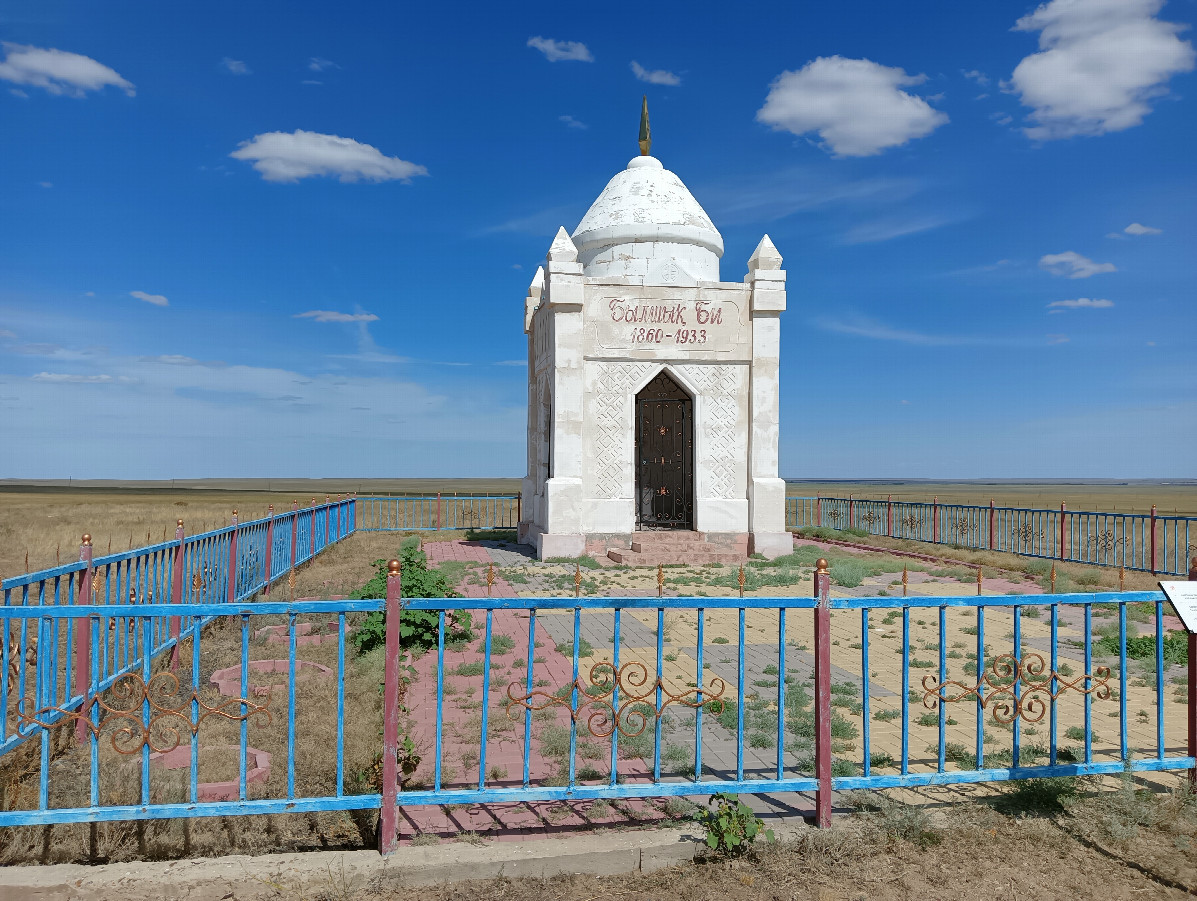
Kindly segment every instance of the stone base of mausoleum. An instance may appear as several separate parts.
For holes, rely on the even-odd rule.
[[[740,563],[746,560],[749,552],[750,536],[746,533],[724,533],[677,530],[636,531],[618,536],[604,536],[596,541],[597,536],[588,536],[587,547],[589,553],[603,554],[616,563],[637,566],[677,563],[701,564],[708,563]]]

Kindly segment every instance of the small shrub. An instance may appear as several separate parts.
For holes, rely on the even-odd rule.
[[[713,644],[728,644],[730,640],[723,636],[717,636],[711,640]]]
[[[717,793],[708,800],[708,809],[698,818],[706,830],[706,844],[714,853],[726,855],[739,855],[748,850],[762,830],[768,842],[775,840],[772,830],[763,830],[764,823],[735,794]]]
[[[901,718],[901,712],[896,709],[882,709],[876,711],[873,716],[874,720],[883,722]]]

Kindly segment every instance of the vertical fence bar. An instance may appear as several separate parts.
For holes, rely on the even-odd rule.
[[[1059,541],[1058,556],[1061,561],[1067,559],[1068,547],[1066,525],[1066,507],[1064,502],[1060,503]]]
[[[580,642],[580,624],[581,608],[575,606],[573,621],[572,681],[571,692],[571,714],[568,775],[568,786],[572,787],[575,781],[576,765],[577,727],[577,713],[580,709],[578,690]]]
[[[909,607],[905,605],[902,609],[902,645],[901,672],[902,682],[901,713],[902,724],[901,741],[901,774],[906,775],[909,771],[909,660],[910,656],[909,637]]]
[[[939,663],[939,684],[944,685],[947,680],[946,647],[946,628],[947,606],[940,606],[938,623]],[[937,772],[944,772],[946,760],[945,734],[946,728],[946,705],[941,701],[938,705],[938,737]]]
[[[1084,762],[1089,764],[1092,760],[1092,698],[1091,691],[1093,687],[1092,678],[1092,606],[1089,602],[1084,607],[1084,663],[1086,676],[1084,683],[1086,692],[1084,696]]]
[[[182,603],[184,566],[184,524],[183,519],[177,520],[176,537],[177,545],[174,551],[172,571],[171,590],[171,603],[176,605]],[[180,630],[181,620],[179,616],[172,616],[169,621],[170,637],[174,643],[172,650],[170,664],[172,670],[177,670],[179,662],[179,656]]]
[[[528,636],[526,666],[526,697],[531,698],[534,683],[535,647],[536,608],[532,608],[529,612]],[[525,710],[524,727],[523,770],[522,781],[525,788],[529,785],[530,769],[531,726],[532,710]]]
[[[871,774],[870,702],[870,691],[869,630],[869,608],[861,609],[861,628],[862,632],[861,649],[862,671],[862,709],[863,775],[867,777]]]
[[[817,562],[814,580],[815,596],[817,603],[815,610],[815,719],[816,723],[815,746],[815,764],[818,787],[816,793],[816,826],[823,828],[830,826],[831,814],[831,697],[830,686],[831,678],[829,585],[830,579],[826,560],[821,558]],[[784,716],[784,711],[778,710],[779,719]],[[779,680],[779,685],[784,679],[783,675]]]
[[[344,721],[345,699],[345,658],[346,618],[343,611],[338,616],[337,628],[338,632],[337,687],[337,724],[336,769],[337,797],[342,797],[344,792]]]
[[[396,850],[398,842],[397,797],[397,768],[399,709],[399,671],[401,596],[401,564],[396,558],[388,562],[385,616],[385,643],[386,655],[384,677],[383,745],[382,760],[382,809],[380,813],[379,852],[387,856]]]
[[[81,698],[81,710],[86,710],[89,703],[91,659],[90,643],[91,634],[89,629],[80,629],[77,637],[75,665],[76,692]],[[92,595],[93,567],[93,552],[90,534],[83,534],[79,558],[86,563],[76,596],[76,604],[90,604]],[[83,719],[78,719],[76,725],[76,738],[79,744],[86,740],[89,731]],[[22,654],[21,671],[23,675],[25,650],[23,641],[20,653]],[[0,678],[7,680],[7,673],[0,673]],[[7,644],[8,635],[3,637]]]
[[[228,549],[228,578],[227,601],[231,604],[236,602],[236,586],[238,565],[237,556],[238,532],[238,519],[237,510],[234,509],[232,517],[232,530],[230,534]]]
[[[272,565],[272,559],[274,540],[274,507],[271,503],[268,508],[268,520],[266,530],[264,561],[265,577],[264,575],[263,595],[268,597],[273,574]]]
[[[1049,735],[1049,763],[1054,766],[1057,762],[1057,747],[1058,715],[1056,695],[1058,691],[1058,604],[1053,602],[1050,611],[1050,667],[1051,671],[1050,688],[1051,693],[1050,704]],[[1122,693],[1125,704],[1125,689]],[[1123,721],[1125,729],[1125,719]]]
[[[1197,633],[1190,632],[1187,637],[1188,643],[1187,674],[1188,678],[1187,727],[1187,756],[1197,758]],[[1188,576],[1188,581],[1197,581],[1197,556],[1191,560]],[[1197,788],[1197,764],[1188,771],[1190,785]]]
[[[1156,506],[1154,503],[1151,508],[1149,525],[1150,531],[1150,572],[1154,575],[1157,571],[1156,542],[1156,521],[1157,511]]]
[[[738,611],[738,649],[737,672],[737,733],[736,737],[737,747],[737,780],[742,782],[744,769],[743,756],[744,734],[743,730],[745,681],[745,608],[741,607]],[[779,681],[784,681],[784,674],[779,674]],[[784,714],[779,708],[779,717]]]
[[[1126,652],[1127,632],[1126,603],[1122,600],[1119,604],[1119,682],[1120,756],[1123,761],[1128,760],[1128,731],[1127,716],[1127,656]]]
[[[487,750],[489,706],[489,695],[491,675],[493,623],[493,609],[487,609],[484,645],[484,680],[482,688],[481,731],[478,786],[481,791],[485,786],[485,779]]]
[[[656,684],[654,701],[656,710],[654,733],[654,767],[653,781],[659,783],[661,775],[661,724],[662,696],[664,626],[664,608],[657,608],[656,659]]]
[[[1155,644],[1156,666],[1155,680],[1156,684],[1157,758],[1163,760],[1165,754],[1164,737],[1164,676],[1165,672],[1163,651],[1164,651],[1163,610],[1164,602],[1160,600],[1155,603],[1155,628],[1156,640]]]
[[[778,649],[777,710],[778,718],[776,772],[776,779],[783,779],[784,757],[785,713],[785,696],[786,656],[785,652],[786,634],[786,607],[779,607]]]
[[[611,737],[609,784],[614,787],[617,783],[618,768],[617,751],[619,731],[618,727],[619,695],[619,680],[615,677],[619,674],[620,660],[621,628],[621,609],[617,607],[614,611],[613,619],[612,690],[611,704],[616,718],[615,724],[616,728]],[[701,684],[701,667],[699,683]]]
[[[440,610],[438,616],[437,677],[435,741],[434,764],[434,790],[441,790],[442,770],[443,723],[444,667],[446,610]],[[531,711],[525,711],[526,719],[530,717]]]

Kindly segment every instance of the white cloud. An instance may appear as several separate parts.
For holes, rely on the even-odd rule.
[[[562,115],[557,118],[568,127],[575,129],[584,130],[588,128],[588,125],[576,119],[570,115]]]
[[[155,363],[169,365],[191,366],[200,365],[200,361],[194,358],[188,356],[176,354],[165,354],[154,356],[145,356],[138,358],[138,362],[147,363]]]
[[[965,336],[935,335],[906,329],[896,328],[871,318],[862,316],[853,316],[846,319],[837,319],[822,317],[815,319],[815,325],[823,330],[835,333],[886,341],[926,346],[954,346],[987,343],[983,340]]]
[[[659,85],[676,86],[681,84],[681,77],[667,70],[647,70],[636,61],[631,61],[630,66],[636,78],[643,82]]]
[[[927,135],[949,120],[946,114],[930,107],[924,99],[905,92],[900,87],[923,83],[925,75],[909,75],[901,68],[884,66],[866,59],[850,59],[834,56],[814,60],[798,71],[785,71],[772,83],[764,105],[757,113],[756,120],[796,135],[817,132],[824,146],[837,156],[869,156]]]
[[[1013,30],[1039,32],[1039,52],[1026,57],[1016,67],[1008,85],[1032,111],[1029,117],[1034,124],[1024,129],[1025,134],[1040,141],[1083,135],[1098,135],[1137,126],[1151,110],[1149,101],[1167,93],[1166,83],[1174,75],[1194,68],[1194,51],[1192,45],[1176,36],[1183,26],[1155,19],[1165,0],[1052,0],[1017,21]]]
[[[138,290],[136,291],[131,291],[129,295],[137,299],[149,303],[156,306],[165,307],[169,305],[169,301],[165,296],[152,294]]]
[[[10,330],[6,329],[0,329],[0,339],[16,339],[17,337],[16,333]]]
[[[346,313],[334,311],[318,310],[312,310],[297,314],[293,318],[309,318],[319,323],[365,323],[378,321],[380,317],[371,313]]]
[[[44,371],[29,377],[34,381],[67,384],[106,384],[118,381],[113,376],[105,374],[87,375],[44,372]]]
[[[53,188],[53,183],[48,181],[42,181],[37,184],[42,187],[48,189]]]
[[[1061,334],[1047,334],[1046,338],[1048,345],[1056,345],[1066,343],[1070,340],[1068,336]]]
[[[1040,267],[1054,275],[1065,276],[1072,279],[1087,278],[1095,274],[1118,271],[1113,263],[1097,263],[1073,251],[1068,251],[1063,253],[1043,255],[1038,263]]]
[[[983,87],[989,84],[990,80],[986,75],[978,70],[961,70],[961,74],[965,77],[977,83],[978,85]]]
[[[135,96],[135,87],[112,69],[87,56],[55,49],[35,47],[6,42],[0,42],[7,56],[4,62],[0,62],[0,79],[17,84],[43,88],[51,94],[81,97],[88,91],[98,91],[109,85],[121,88],[130,97]],[[22,97],[23,92],[13,91]]]
[[[394,157],[385,156],[375,147],[342,137],[300,130],[293,133],[273,132],[260,134],[242,143],[230,156],[236,159],[253,161],[253,167],[268,181],[293,183],[304,177],[325,176],[336,177],[343,182],[400,180],[407,183],[414,176],[428,174],[426,167]]]
[[[1127,234],[1136,236],[1151,235],[1157,235],[1162,233],[1162,229],[1146,226],[1139,223],[1132,223],[1123,230]]]
[[[957,220],[944,216],[923,216],[910,218],[890,218],[862,224],[849,229],[843,238],[844,243],[852,244],[881,242],[938,228]]]
[[[337,64],[332,61],[318,57],[311,57],[307,66],[309,70],[315,72],[321,72],[331,68],[341,68]]]
[[[536,36],[528,39],[526,46],[533,47],[541,51],[549,62],[562,61],[578,61],[593,62],[593,56],[584,43],[572,41],[560,41]]]
[[[221,63],[222,67],[231,74],[236,75],[248,75],[253,73],[245,62],[225,57]]]
[[[509,360],[497,361],[494,365],[500,366],[517,367],[524,367],[528,366],[526,358],[519,360]]]
[[[1061,313],[1068,309],[1089,309],[1110,308],[1116,305],[1113,301],[1106,299],[1093,299],[1081,297],[1081,298],[1057,301],[1052,302],[1047,305],[1051,313]]]

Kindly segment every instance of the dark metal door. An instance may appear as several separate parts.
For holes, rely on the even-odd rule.
[[[644,529],[693,529],[693,400],[663,371],[636,396],[637,512],[637,528]]]

